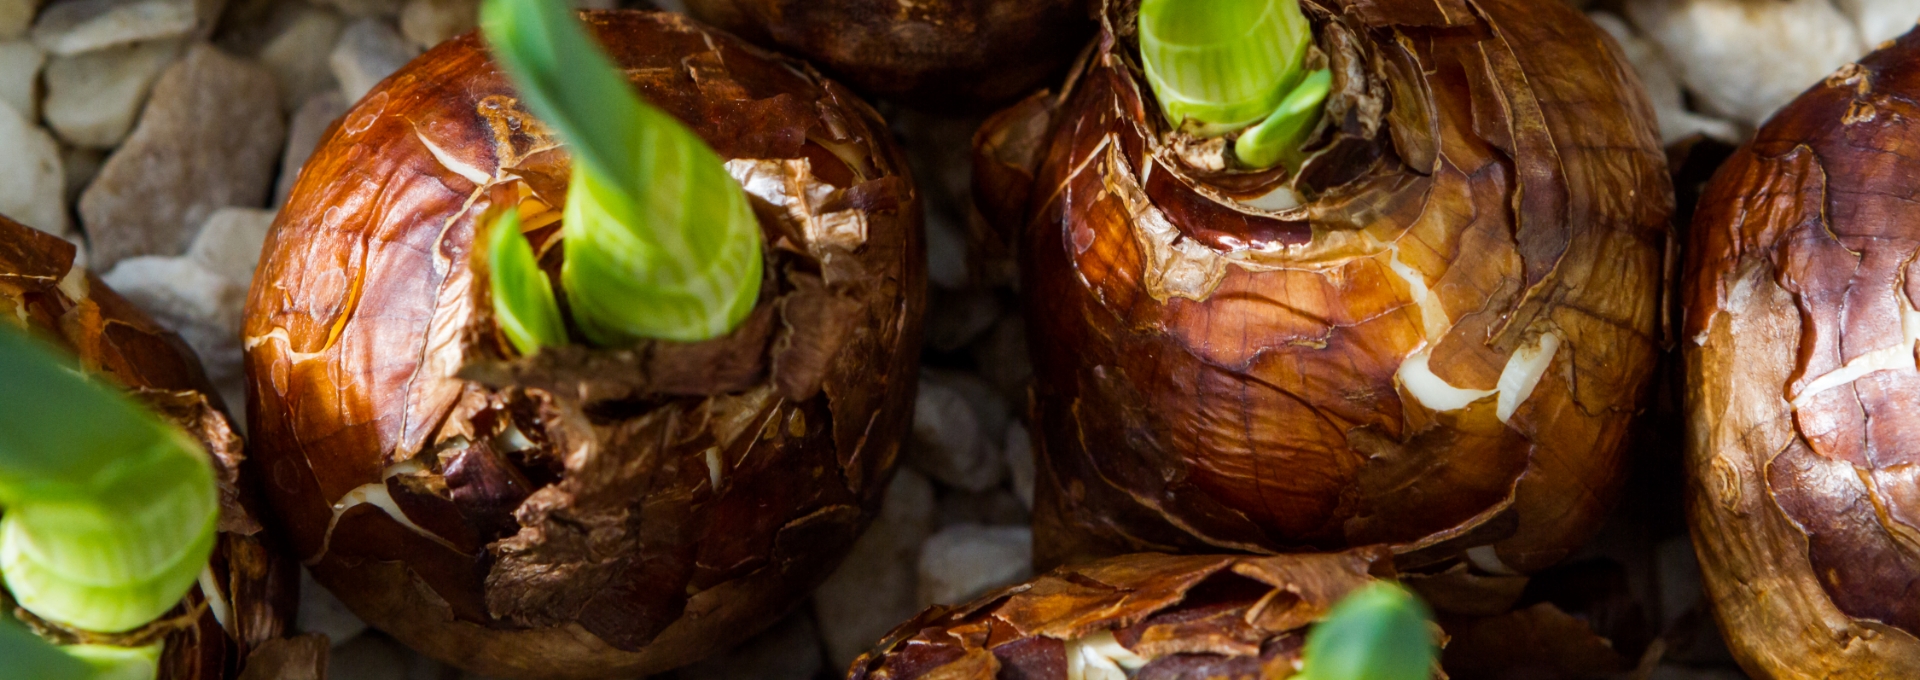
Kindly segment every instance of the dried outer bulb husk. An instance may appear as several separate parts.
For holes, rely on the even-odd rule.
[[[1298,172],[1235,170],[1220,142],[1169,129],[1141,76],[1125,9],[1108,3],[1100,42],[1059,95],[1039,94],[996,116],[976,138],[976,198],[982,213],[1016,238],[1026,267],[1024,290],[1036,379],[1033,415],[1037,459],[1036,558],[1043,565],[1135,551],[1271,553],[1386,543],[1403,569],[1441,569],[1468,562],[1479,574],[1524,575],[1559,561],[1592,535],[1621,486],[1627,431],[1653,373],[1672,192],[1652,111],[1622,54],[1599,27],[1563,4],[1500,0],[1311,0],[1303,5],[1316,39],[1307,61],[1332,70],[1331,93]]]
[[[1286,678],[1298,672],[1308,629],[1349,593],[1394,575],[1390,552],[1377,547],[1338,553],[1255,557],[1250,556],[1131,554],[1058,569],[1027,582],[1002,589],[960,606],[934,606],[897,628],[849,667],[848,680],[879,680],[1024,678],[1028,680],[1119,680],[1123,678]]]
[[[1689,237],[1683,346],[1687,384],[1689,519],[1709,598],[1731,650],[1749,674],[1766,678],[1920,678],[1920,556],[1913,541],[1920,531],[1919,378],[1914,351],[1920,339],[1920,272],[1914,261],[1920,249],[1920,131],[1912,124],[1920,109],[1920,35],[1909,33],[1856,63],[1843,66],[1780,110],[1720,168],[1699,202]]]
[[[159,680],[217,680],[248,677],[320,677],[324,672],[327,647],[323,636],[289,636],[297,603],[298,567],[261,528],[254,469],[218,395],[188,346],[75,262],[76,246],[0,215],[0,318],[71,352],[85,369],[123,387],[138,401],[183,430],[204,447],[213,463],[220,494],[219,532],[210,564],[179,606],[152,623],[130,631],[108,634],[74,629],[34,617],[0,593],[6,616],[16,616],[45,638],[57,643],[139,647],[162,643]]]
[[[800,55],[865,93],[926,109],[983,109],[1020,97],[1058,74],[1084,45],[1093,28],[1084,0],[935,0],[903,3],[890,0],[686,0],[687,10],[694,16],[765,46]]]
[[[737,330],[696,344],[653,341],[613,350],[566,344],[518,359],[494,321],[479,226],[512,209],[550,277],[557,274],[566,246],[557,240],[570,166],[566,148],[526,110],[475,34],[442,43],[389,78],[346,114],[309,160],[273,230],[250,296],[245,330],[251,425],[276,521],[315,576],[366,621],[431,656],[486,676],[553,678],[634,677],[675,667],[727,648],[777,620],[829,574],[875,511],[911,416],[926,286],[919,197],[881,118],[847,90],[799,62],[777,57],[676,14],[615,11],[581,15],[643,97],[681,120],[711,145],[749,195],[767,246],[760,302]]]

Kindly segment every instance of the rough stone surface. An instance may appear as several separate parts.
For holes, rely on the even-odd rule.
[[[65,141],[75,145],[103,149],[118,145],[126,138],[153,86],[165,69],[178,58],[186,46],[181,40],[163,40],[106,49],[72,56],[55,56],[46,67],[47,99],[45,103],[45,116],[50,127]]]
[[[6,103],[31,120],[39,117],[39,97],[37,82],[46,57],[44,52],[31,42],[22,40],[0,42],[0,103]]]
[[[999,484],[1005,472],[1005,464],[998,447],[999,441],[987,435],[982,424],[982,417],[964,393],[949,380],[928,373],[922,376],[916,401],[911,443],[905,456],[906,462],[927,475],[948,485],[971,491],[983,491]]]
[[[1636,35],[1622,18],[1606,12],[1593,12],[1589,16],[1618,41],[1644,86],[1659,120],[1663,144],[1672,144],[1697,133],[1730,144],[1737,144],[1744,139],[1744,133],[1729,121],[1694,113],[1686,108],[1683,90],[1672,65],[1658,47]]]
[[[102,277],[105,282],[160,323],[179,334],[201,359],[209,378],[217,384],[235,379],[241,374],[240,328],[247,289],[243,283],[233,281],[184,256],[165,257],[139,256],[120,260]],[[95,240],[96,251],[107,245]]]
[[[303,5],[288,23],[262,46],[258,56],[260,63],[273,73],[279,85],[280,100],[284,110],[292,111],[316,95],[336,89],[337,83],[330,66],[330,55],[346,24],[335,12]]]
[[[1016,498],[1030,511],[1034,502],[1034,490],[1036,469],[1033,454],[1031,434],[1024,424],[1016,421],[1010,424],[1007,430],[1004,447],[1012,490]]]
[[[0,103],[0,149],[7,150],[8,159],[0,165],[0,212],[24,224],[51,233],[64,235],[69,229],[63,188],[65,180],[58,146],[51,135],[36,126],[9,104]]]
[[[1680,77],[1707,112],[1721,115],[1754,127],[1810,85],[1867,51],[1854,24],[1826,0],[1772,0],[1766,3],[1743,0],[1628,0],[1624,9],[1635,27],[1673,61]]]
[[[328,127],[348,110],[350,104],[339,91],[330,91],[311,98],[295,112],[289,124],[286,147],[282,158],[273,201],[275,207],[283,204],[288,197],[299,172],[316,147]]]
[[[27,36],[27,28],[31,25],[40,0],[0,0],[0,40],[11,40]]]
[[[44,9],[34,23],[31,34],[34,42],[55,55],[73,55],[131,43],[205,35],[216,19],[225,0],[58,0]]]
[[[300,571],[300,603],[296,625],[298,630],[327,635],[333,647],[339,647],[358,637],[368,629],[367,625],[350,611],[342,602],[329,591],[317,583],[303,567]]]
[[[443,41],[471,30],[476,26],[479,0],[408,0],[401,12],[399,26],[405,37],[421,48],[429,48]]]
[[[919,557],[919,594],[922,605],[963,603],[994,588],[1015,583],[1031,576],[1031,530],[1024,526],[986,526],[975,524],[960,524],[943,529],[926,541]]]
[[[388,75],[397,70],[418,54],[418,50],[403,37],[387,22],[373,18],[364,18],[351,23],[341,34],[329,57],[331,70],[349,101],[357,101]]]
[[[192,239],[194,229],[221,206],[263,206],[285,133],[271,73],[200,43],[163,74],[136,129],[123,146],[110,157],[80,199],[79,211],[92,244],[96,267],[108,269],[123,258],[139,255],[174,255],[183,252]]]
[[[894,626],[916,614],[921,609],[916,593],[916,566],[921,545],[930,532],[935,508],[934,490],[928,480],[911,469],[898,469],[886,493],[883,509],[871,527],[855,543],[842,565],[813,595],[814,612],[833,668],[844,668]]]
[[[187,252],[187,256],[208,270],[238,284],[244,288],[250,285],[254,271],[261,256],[264,242],[277,213],[272,210],[230,207],[217,210],[202,225]]]
[[[811,617],[802,610],[786,617],[769,629],[731,650],[677,671],[677,680],[811,680],[826,667],[818,631]]]

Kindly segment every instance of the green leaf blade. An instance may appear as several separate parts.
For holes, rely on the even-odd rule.
[[[567,334],[550,281],[541,269],[528,241],[522,234],[517,212],[510,209],[494,222],[488,232],[488,261],[491,291],[496,319],[504,334],[522,355],[532,355],[544,347],[565,345]]]
[[[1332,608],[1324,619],[1311,628],[1302,654],[1303,668],[1297,677],[1303,680],[1427,680],[1431,677],[1436,650],[1428,621],[1431,617],[1423,603],[1397,584],[1381,582],[1372,584],[1351,593]]]
[[[1276,109],[1264,120],[1241,135],[1234,143],[1234,153],[1242,163],[1255,168],[1267,168],[1285,162],[1290,168],[1297,169],[1301,161],[1299,149],[1320,120],[1322,106],[1330,92],[1331,72],[1325,68],[1311,73],[1283,99]]]

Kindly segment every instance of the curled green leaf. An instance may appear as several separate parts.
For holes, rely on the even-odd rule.
[[[39,637],[7,615],[0,614],[0,658],[5,660],[4,669],[0,669],[0,678],[31,678],[37,680],[91,680],[93,673],[89,665]]]
[[[561,277],[576,327],[595,345],[616,346],[651,338],[694,342],[725,334],[744,320],[758,299],[762,265],[761,233],[746,196],[713,150],[675,118],[642,101],[624,76],[562,4],[540,0],[487,0],[482,9],[483,34],[533,112],[568,141],[575,160],[562,229],[566,252]]]
[[[521,232],[518,213],[510,209],[493,222],[487,235],[490,288],[497,323],[514,347],[523,355],[535,354],[542,347],[564,345],[567,339],[565,327],[549,280],[540,267],[528,241]]]
[[[1179,127],[1189,120],[1200,122],[1199,133],[1206,137],[1224,134],[1262,120],[1274,110],[1284,95],[1299,81],[1312,32],[1296,0],[1142,0],[1139,13],[1139,43],[1146,77],[1170,123]]]
[[[1398,585],[1383,582],[1370,585],[1351,593],[1334,606],[1323,620],[1313,626],[1302,651],[1303,668],[1296,678],[1300,680],[1426,680],[1431,677],[1436,652],[1427,609],[1416,597]]]
[[[116,390],[86,378],[70,361],[12,329],[0,330],[0,510],[0,574],[16,603],[36,616],[93,632],[124,632],[148,623],[175,606],[205,567],[215,540],[218,503],[212,468],[204,453],[185,433],[161,421]]]
[[[1331,83],[1331,71],[1321,68],[1311,73],[1283,99],[1277,108],[1262,122],[1246,131],[1234,143],[1235,156],[1243,163],[1253,168],[1267,168],[1283,162],[1296,170],[1300,162],[1299,150],[1319,121],[1324,102],[1329,94]]]

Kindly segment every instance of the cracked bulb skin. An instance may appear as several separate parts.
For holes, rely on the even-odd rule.
[[[920,0],[912,3],[889,0],[688,0],[685,4],[692,15],[765,46],[803,56],[865,93],[926,109],[983,109],[1018,98],[1059,73],[1082,47],[1093,28],[1083,0]]]
[[[323,636],[289,638],[297,604],[297,565],[268,539],[259,523],[254,474],[219,396],[188,346],[75,262],[78,249],[71,243],[0,216],[0,316],[77,357],[84,370],[126,390],[133,399],[184,431],[210,455],[220,492],[219,533],[207,571],[176,608],[152,623],[124,633],[108,634],[79,630],[37,618],[0,594],[6,610],[0,615],[17,617],[45,638],[63,644],[98,644],[133,647],[163,643],[156,680],[226,680],[247,677],[317,677],[325,664],[326,646]]]
[[[1688,389],[1687,507],[1707,593],[1732,653],[1748,673],[1761,678],[1879,678],[1920,676],[1920,564],[1912,539],[1920,529],[1920,480],[1917,475],[1920,379],[1913,348],[1920,337],[1920,267],[1920,205],[1912,197],[1920,175],[1920,104],[1920,35],[1909,33],[1859,61],[1844,66],[1779,111],[1721,167],[1702,196],[1689,235],[1683,344]]]
[[[1042,566],[1137,551],[1269,553],[1389,544],[1405,570],[1470,562],[1480,573],[1527,574],[1563,559],[1593,533],[1621,487],[1628,426],[1646,391],[1656,354],[1657,311],[1673,196],[1651,109],[1617,46],[1586,18],[1560,4],[1494,0],[1308,0],[1303,6],[1334,87],[1299,172],[1232,170],[1219,144],[1171,132],[1139,67],[1133,15],[1109,2],[1098,46],[1060,95],[1038,95],[995,116],[975,137],[975,184],[981,211],[1020,243],[1035,380],[1033,412],[1037,461],[1036,558]]]
[[[851,665],[847,680],[991,680],[998,677],[1037,680],[1077,680],[1081,678],[1284,678],[1298,673],[1306,631],[1346,594],[1394,574],[1390,552],[1378,546],[1339,553],[1267,556],[1133,554],[1065,567],[1029,581],[992,592],[963,605],[932,607],[896,629]]]
[[[439,45],[384,81],[336,123],[307,164],[271,233],[250,297],[245,332],[251,420],[277,521],[315,576],[366,621],[432,657],[489,676],[519,678],[628,678],[669,669],[725,649],[781,618],[833,569],[876,510],[911,415],[925,288],[918,196],[878,114],[804,64],[777,57],[675,14],[619,11],[581,14],[644,98],[681,120],[714,148],[749,194],[767,243],[762,298],[741,327],[715,340],[601,350],[573,344],[514,359],[492,318],[483,256],[474,257],[476,226],[488,212],[514,208],[550,272],[565,252],[554,240],[569,173],[565,147],[523,107],[475,34]]]

